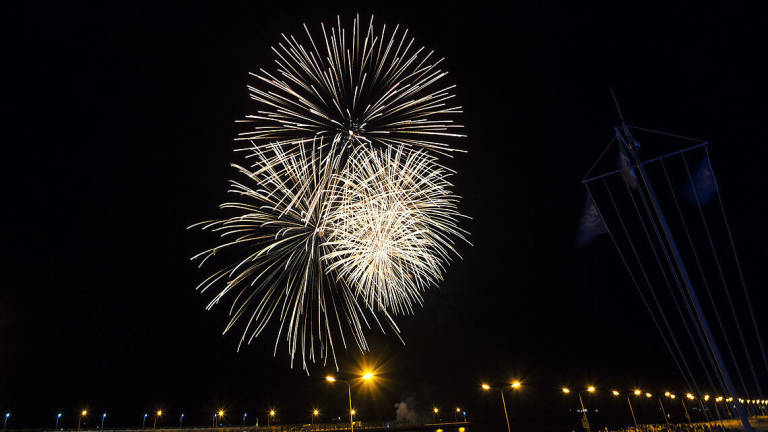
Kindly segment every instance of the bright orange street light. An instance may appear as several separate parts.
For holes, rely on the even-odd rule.
[[[481,386],[484,391],[489,391],[493,389],[495,390],[499,390],[500,396],[501,394],[502,403],[505,415],[505,418],[507,426],[508,432],[511,432],[511,429],[509,421],[508,416],[505,399],[504,396],[504,388],[499,389],[495,389],[490,386],[490,385],[486,383],[482,383]]]

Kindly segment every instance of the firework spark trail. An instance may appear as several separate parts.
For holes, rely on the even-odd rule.
[[[306,360],[316,361],[316,351],[324,361],[330,356],[336,361],[333,335],[338,335],[346,348],[345,333],[350,333],[356,344],[365,351],[368,347],[363,331],[372,319],[382,330],[386,327],[399,331],[388,313],[373,314],[359,305],[348,285],[334,281],[321,257],[329,253],[324,243],[328,206],[329,160],[321,163],[322,156],[317,149],[323,146],[301,144],[297,153],[287,154],[277,146],[267,150],[253,149],[258,161],[250,169],[233,165],[248,182],[259,186],[255,188],[238,181],[231,181],[230,192],[239,195],[239,200],[222,204],[221,208],[234,211],[237,215],[224,219],[203,222],[193,225],[218,233],[224,242],[193,257],[201,260],[200,266],[225,250],[235,248],[241,256],[217,270],[197,287],[203,292],[218,284],[224,285],[208,305],[209,309],[226,297],[233,297],[230,309],[230,321],[223,332],[228,332],[238,321],[247,320],[239,344],[248,343],[262,333],[274,319],[280,323],[275,345],[275,354],[283,332],[293,362],[299,349],[303,368],[307,369]]]
[[[339,180],[332,195],[329,217],[329,235],[326,245],[328,253],[321,258],[328,263],[328,271],[337,271],[340,279],[354,290],[374,310],[385,310],[395,314],[412,313],[414,306],[422,304],[422,292],[441,281],[445,267],[454,255],[459,256],[454,247],[454,238],[466,241],[466,232],[458,227],[458,220],[463,217],[456,208],[458,197],[451,192],[450,172],[438,165],[435,158],[422,151],[405,152],[402,148],[381,151],[358,147],[349,158],[349,166],[338,176]]]
[[[239,199],[220,205],[233,216],[192,225],[219,234],[221,243],[192,257],[202,265],[215,260],[218,268],[197,287],[202,291],[218,289],[207,309],[228,298],[231,304],[225,333],[241,323],[244,327],[238,348],[276,326],[275,355],[282,339],[287,344],[292,366],[297,355],[301,356],[302,368],[309,374],[307,361],[332,358],[337,367],[335,341],[340,339],[344,348],[351,342],[363,351],[369,350],[364,331],[374,326],[401,336],[393,317],[412,313],[423,302],[423,292],[442,281],[447,264],[458,254],[454,248],[455,240],[467,241],[467,232],[459,228],[458,196],[454,194],[448,178],[454,173],[441,165],[437,156],[456,152],[452,141],[464,137],[454,119],[462,109],[452,104],[454,86],[443,84],[446,72],[438,68],[442,61],[424,48],[416,48],[406,29],[374,30],[373,17],[362,32],[359,17],[354,20],[350,38],[338,18],[336,27],[321,26],[321,38],[314,38],[306,25],[307,45],[287,34],[275,48],[277,70],[253,73],[262,87],[248,86],[252,97],[259,105],[258,113],[246,117],[251,129],[238,135],[237,141],[247,141],[250,145],[238,149],[250,163],[250,169],[235,164],[240,180],[232,180],[230,189]]]
[[[355,17],[350,38],[338,18],[336,27],[321,26],[322,38],[318,44],[307,26],[303,26],[309,45],[304,45],[291,35],[282,34],[282,42],[272,49],[276,56],[277,71],[273,72],[262,69],[253,75],[265,87],[249,86],[252,99],[260,104],[261,110],[242,121],[255,124],[250,131],[240,133],[237,139],[262,144],[285,146],[288,151],[297,144],[318,137],[326,137],[326,143],[332,143],[338,152],[343,152],[347,146],[398,147],[424,148],[445,155],[457,151],[449,142],[465,136],[457,131],[463,128],[452,119],[462,112],[461,106],[452,106],[454,85],[442,84],[447,73],[439,68],[443,59],[434,59],[434,54],[422,47],[417,49],[406,31],[397,26],[389,33],[385,24],[378,33],[371,18],[363,34],[360,29],[360,17]]]

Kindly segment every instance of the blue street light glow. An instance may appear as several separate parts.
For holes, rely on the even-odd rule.
[[[62,413],[58,413],[57,416],[59,419],[62,415]]]

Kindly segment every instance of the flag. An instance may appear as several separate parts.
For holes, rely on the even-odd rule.
[[[690,179],[683,187],[680,192],[684,200],[691,204],[697,204],[697,202],[703,205],[706,204],[712,200],[717,190],[717,186],[713,171],[707,154],[705,155],[692,174]]]
[[[632,190],[638,190],[638,183],[636,175],[629,159],[623,151],[619,153],[619,159],[618,163],[620,172],[623,180],[629,185]]]
[[[590,193],[588,194],[586,200],[584,212],[581,219],[579,228],[578,245],[581,246],[591,242],[596,237],[602,234],[608,233],[608,231],[597,207]]]

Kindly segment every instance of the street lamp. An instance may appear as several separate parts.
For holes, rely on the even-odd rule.
[[[181,413],[180,416],[179,424],[179,428],[182,429],[184,414],[185,413]]]
[[[58,425],[61,417],[62,417],[62,413],[58,413],[56,417],[55,427],[54,430],[56,430],[58,429]]]
[[[83,419],[87,414],[87,410],[82,410],[80,414],[81,414],[78,418],[78,425],[77,430],[79,431],[80,429],[82,417]]]
[[[154,420],[153,427],[153,431],[155,431],[158,418],[162,416],[163,413],[162,410],[157,410],[155,414],[156,414]]]
[[[354,432],[354,424],[353,417],[355,413],[352,407],[351,390],[351,380],[341,380],[331,375],[326,376],[326,381],[330,383],[341,382],[347,384],[348,388],[348,395],[350,418],[350,432]],[[366,371],[358,378],[366,382],[374,380],[375,376],[372,371]]]
[[[247,413],[244,413],[242,419],[242,425],[244,428],[246,420],[247,416]]]
[[[142,429],[146,428],[145,427],[146,420],[148,416],[148,413],[146,413],[143,415],[142,424]]]
[[[511,432],[511,428],[510,426],[506,404],[504,396],[504,391],[508,389],[506,387],[500,388],[495,388],[486,383],[482,383],[481,388],[485,391],[496,390],[500,393],[502,401],[508,432]],[[516,390],[521,388],[521,383],[518,381],[513,381],[509,387]]]
[[[435,423],[439,422],[438,421],[439,408],[435,407],[433,409],[433,415]]]
[[[627,400],[631,415],[632,415],[633,421],[635,428],[639,428],[637,423],[635,414],[631,403],[631,398],[630,400],[629,394],[626,394],[626,400]],[[616,390],[612,390],[611,394],[615,397],[616,397],[620,396],[620,392]],[[635,390],[636,393],[639,390]]]
[[[107,415],[106,411],[105,413],[102,414],[101,423],[101,430],[105,429],[104,428],[104,422]]]
[[[271,423],[270,424],[271,419],[275,417],[276,415],[276,411],[273,409],[271,409],[268,414],[268,427],[269,427]]]
[[[590,426],[588,420],[587,413],[583,403],[582,394],[581,390],[577,392],[583,416],[582,419],[582,425],[584,429],[588,432],[590,431]],[[597,390],[595,387],[590,385],[585,390],[589,393],[593,393]],[[563,386],[562,391],[564,394],[568,394],[572,391],[568,388]]]
[[[314,423],[314,421],[315,417],[319,416],[319,410],[317,409],[313,409],[312,413],[311,422],[312,426]]]
[[[11,414],[12,413],[8,412],[4,415],[4,422],[3,431],[7,430],[6,429],[7,423],[9,418]]]

